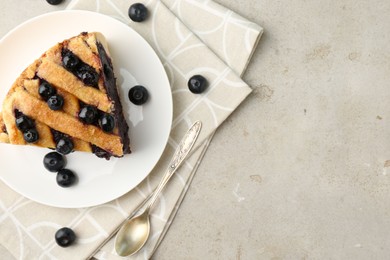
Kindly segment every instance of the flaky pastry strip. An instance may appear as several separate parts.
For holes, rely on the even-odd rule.
[[[17,128],[15,124],[14,110],[17,109],[26,115],[45,124],[49,127],[65,134],[95,145],[117,156],[123,156],[123,146],[119,136],[109,134],[104,132],[99,128],[93,125],[84,124],[77,119],[61,111],[54,111],[49,108],[45,102],[30,95],[22,88],[17,88],[13,93],[9,93],[3,105],[3,117],[7,130],[10,142],[16,144],[25,144],[22,133]]]
[[[37,70],[37,74],[39,77],[44,79],[52,84],[56,87],[63,89],[68,92],[73,94],[79,99],[85,103],[96,106],[99,109],[105,112],[111,112],[112,108],[112,102],[108,99],[107,95],[96,89],[92,87],[86,86],[75,76],[60,65],[57,64],[47,59],[43,59]]]

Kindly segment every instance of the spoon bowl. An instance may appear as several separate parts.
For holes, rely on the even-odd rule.
[[[137,252],[143,247],[147,240],[150,232],[150,224],[149,215],[148,211],[143,211],[142,213],[130,219],[120,230],[117,235],[115,246],[115,249],[118,255],[123,256],[128,256]]]

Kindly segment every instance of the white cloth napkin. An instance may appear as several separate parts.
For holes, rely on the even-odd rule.
[[[33,202],[19,195],[0,182],[0,252],[18,259],[84,259],[91,255],[94,251],[112,232],[154,189],[163,175],[176,146],[185,132],[194,120],[203,121],[203,129],[195,148],[196,150],[172,179],[164,191],[152,212],[152,231],[151,236],[143,250],[129,259],[149,259],[165,235],[181,203],[214,132],[221,123],[226,119],[251,91],[248,85],[239,78],[244,71],[262,33],[262,28],[212,1],[167,0],[161,1],[156,0],[144,1],[151,15],[143,23],[134,23],[127,16],[128,7],[133,3],[143,1],[112,0],[73,0],[66,9],[91,10],[109,15],[118,19],[129,25],[145,38],[156,51],[164,65],[170,80],[174,105],[174,116],[172,129],[168,144],[160,161],[147,178],[136,188],[120,198],[108,203],[94,207],[77,209],[63,209],[50,207]],[[61,248],[56,245],[53,238],[56,230],[63,226],[69,226],[76,232],[78,239],[76,244],[68,248]],[[188,78],[195,74],[201,74],[207,77],[210,85],[207,91],[200,95],[191,94],[187,88]],[[113,239],[94,256],[99,259],[124,259],[116,256],[113,247]]]

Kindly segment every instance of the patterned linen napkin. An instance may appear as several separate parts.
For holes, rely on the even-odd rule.
[[[163,175],[170,159],[179,141],[193,121],[200,119],[203,123],[203,129],[192,155],[181,167],[164,190],[152,212],[152,231],[151,236],[143,250],[129,259],[147,259],[151,257],[167,231],[181,203],[214,132],[252,90],[239,77],[244,71],[262,33],[262,28],[252,23],[212,1],[166,0],[160,1],[156,0],[144,1],[150,13],[147,22],[135,23],[128,18],[127,11],[132,3],[143,1],[113,0],[73,0],[66,9],[79,9],[100,12],[116,18],[129,25],[145,38],[158,54],[167,72],[171,84],[174,108],[174,115],[172,129],[168,144],[158,164],[146,179],[133,190],[120,198],[108,203],[90,208],[72,209],[53,208],[33,202],[16,193],[0,182],[0,255],[21,259],[84,259],[93,255],[99,259],[124,259],[115,255],[112,238],[96,255],[95,250],[116,228],[122,221],[142,203],[154,189]],[[53,238],[55,231],[62,226],[72,227],[78,237],[77,243],[70,248],[61,248],[56,245]],[[195,74],[201,74],[207,77],[210,84],[206,92],[200,95],[191,94],[187,89],[188,78]]]

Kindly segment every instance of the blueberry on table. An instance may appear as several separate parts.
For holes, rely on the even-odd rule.
[[[59,170],[56,177],[56,181],[59,186],[66,188],[72,186],[76,181],[77,180],[76,176],[71,170],[67,169],[63,169]]]
[[[51,172],[57,172],[62,169],[65,165],[65,161],[64,157],[60,154],[56,152],[50,152],[44,156],[43,164],[46,169]]]
[[[109,114],[105,114],[100,118],[99,123],[100,126],[103,131],[109,133],[113,131],[115,127],[115,120],[113,116]]]
[[[64,155],[68,154],[73,151],[74,145],[72,141],[69,138],[65,137],[61,137],[63,138],[59,139],[56,145],[56,151]]]
[[[39,135],[37,130],[33,128],[31,129],[29,129],[23,133],[24,140],[28,143],[32,143],[36,142],[39,138]]]
[[[80,110],[78,117],[79,115],[80,120],[87,124],[91,124],[95,123],[98,113],[97,109],[95,107],[88,105],[84,107]]]
[[[148,99],[149,95],[147,89],[144,87],[140,85],[139,85],[132,87],[129,91],[128,96],[130,100],[130,101],[136,105],[141,105],[145,103]]]
[[[128,11],[128,14],[132,21],[133,20],[135,22],[141,22],[145,20],[147,16],[148,12],[147,8],[141,3],[136,3],[132,5],[131,5]]]
[[[17,127],[20,131],[24,132],[30,129],[34,128],[34,124],[33,120],[32,120],[28,117],[24,115],[17,117],[15,121]]]
[[[62,247],[67,247],[71,245],[76,240],[76,236],[73,230],[67,227],[64,227],[60,229],[55,233],[55,240],[58,245]]]
[[[63,2],[63,0],[46,0],[47,2],[48,3],[52,5],[57,5]]]
[[[188,82],[188,86],[189,90],[193,93],[198,94],[202,93],[207,87],[207,81],[203,76],[199,75],[195,75],[191,77]]]
[[[49,83],[45,81],[43,81],[40,85],[38,89],[38,92],[41,97],[46,101],[52,96],[56,94],[56,89]]]
[[[55,110],[59,110],[63,107],[64,103],[64,100],[62,96],[58,95],[52,95],[47,101],[47,103],[50,109]]]

